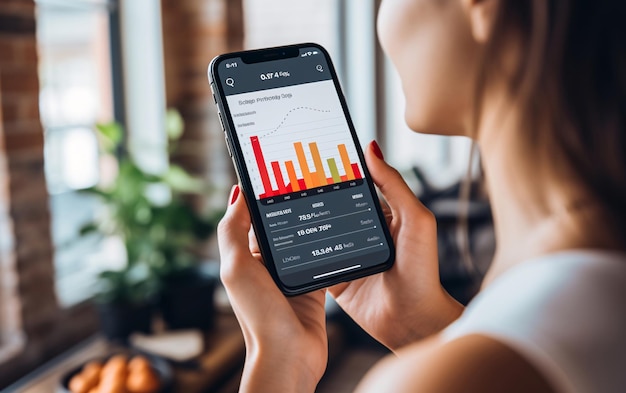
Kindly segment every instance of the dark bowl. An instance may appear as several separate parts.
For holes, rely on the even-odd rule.
[[[151,368],[159,380],[160,387],[157,391],[157,393],[168,393],[172,391],[173,381],[173,372],[171,367],[167,361],[161,358],[142,353],[132,352],[128,353],[122,352],[118,352],[105,357],[99,357],[91,359],[90,361],[98,361],[104,364],[109,358],[118,354],[126,355],[130,360],[133,356],[140,355],[149,360]],[[72,393],[69,389],[69,382],[73,376],[81,372],[84,366],[88,361],[64,374],[60,380],[58,391],[60,393]]]

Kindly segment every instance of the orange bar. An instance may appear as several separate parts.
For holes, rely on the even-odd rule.
[[[304,152],[303,147],[301,142],[294,143],[294,147],[296,151],[298,162],[300,166],[303,176],[305,184],[307,189],[309,188],[313,188],[317,186],[316,182],[311,175]]]
[[[316,170],[316,173],[319,184],[321,186],[329,184],[325,175],[323,166],[320,154],[316,143],[309,143],[309,146],[312,156]]]
[[[285,164],[290,182],[291,186],[292,186],[293,192],[300,191],[300,189],[294,166],[292,161],[286,161]]]
[[[340,144],[339,143],[338,148],[343,166],[346,174],[347,180],[354,180],[355,178],[349,158],[345,144]]]

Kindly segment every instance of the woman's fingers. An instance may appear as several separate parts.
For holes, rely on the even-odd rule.
[[[242,275],[250,274],[250,270],[249,263],[252,257],[251,251],[249,247],[249,240],[248,235],[251,226],[250,215],[246,206],[244,198],[240,191],[239,186],[235,185],[231,191],[230,204],[224,216],[218,226],[218,245],[221,257],[220,270],[221,277],[224,282],[233,285],[241,281]]]
[[[245,205],[245,202],[238,185],[235,185],[231,192],[230,203],[224,216],[218,226],[218,245],[222,256],[231,257],[233,253],[241,252],[243,249],[248,250],[248,239],[247,235],[250,229],[251,223],[249,213]]]
[[[252,254],[260,254],[260,250],[255,232],[253,228],[250,228],[250,230],[248,234],[248,238],[249,248]]]
[[[375,183],[379,188],[391,211],[393,217],[410,216],[417,213],[430,213],[419,201],[397,170],[386,163],[376,141],[372,141],[366,151],[365,157],[369,171]]]

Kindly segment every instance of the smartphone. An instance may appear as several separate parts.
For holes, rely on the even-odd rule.
[[[318,44],[302,44],[225,54],[213,59],[208,68],[209,80],[225,135],[227,149],[233,161],[247,203],[262,256],[273,279],[285,295],[296,295],[384,271],[392,266],[395,254],[392,241],[371,179],[334,69],[327,51]]]

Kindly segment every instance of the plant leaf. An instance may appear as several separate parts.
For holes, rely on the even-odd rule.
[[[120,124],[113,122],[109,123],[97,124],[96,127],[100,136],[100,139],[104,150],[109,153],[114,153],[117,148],[121,145],[123,137],[123,130]]]
[[[170,165],[168,171],[164,174],[163,179],[171,188],[179,192],[196,193],[202,192],[206,188],[203,182],[187,173],[182,167],[175,165]]]
[[[179,112],[175,109],[168,109],[166,113],[166,117],[165,121],[166,131],[168,137],[171,141],[175,141],[179,139],[183,133],[184,127],[184,122],[182,117]]]

